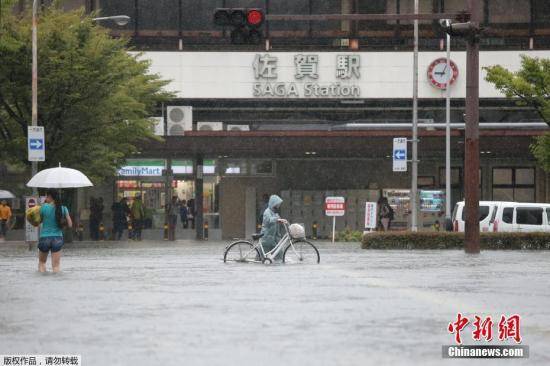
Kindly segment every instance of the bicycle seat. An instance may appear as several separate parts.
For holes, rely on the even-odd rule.
[[[262,233],[255,233],[257,234],[252,234],[252,238],[253,240],[257,240],[263,237],[265,235]]]

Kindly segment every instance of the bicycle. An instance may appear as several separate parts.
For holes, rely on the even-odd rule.
[[[242,239],[231,243],[227,246],[224,252],[224,262],[247,262],[271,264],[279,253],[283,251],[282,263],[320,263],[320,258],[318,249],[302,235],[304,237],[298,238],[294,238],[290,233],[290,226],[286,220],[283,223],[286,233],[272,250],[265,252],[261,241],[263,234],[252,234],[252,241]]]

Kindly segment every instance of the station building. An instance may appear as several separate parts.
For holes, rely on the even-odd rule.
[[[210,238],[248,237],[255,230],[265,195],[278,194],[284,199],[282,215],[295,222],[304,222],[308,236],[317,228],[317,236],[329,235],[330,223],[322,212],[325,196],[346,196],[347,214],[337,220],[337,229],[363,230],[365,202],[387,196],[396,212],[394,229],[410,226],[410,172],[392,172],[392,144],[395,137],[411,138],[413,79],[412,25],[411,21],[369,21],[265,22],[261,28],[263,38],[260,44],[231,45],[230,30],[213,25],[212,17],[216,7],[257,7],[270,14],[412,13],[413,0],[295,0],[289,1],[171,0],[123,2],[95,0],[82,2],[88,11],[100,10],[103,16],[126,14],[133,18],[123,29],[112,25],[113,36],[127,35],[140,57],[151,61],[151,71],[171,81],[168,87],[177,97],[158,108],[155,131],[165,139],[142,146],[140,154],[130,158],[110,182],[80,194],[81,219],[85,222],[88,197],[102,195],[108,208],[111,201],[141,193],[150,212],[150,236],[159,237],[164,223],[164,207],[167,195],[203,202],[195,223],[207,223]],[[479,1],[483,9],[483,23],[488,30],[481,42],[480,63],[480,199],[531,202],[550,201],[550,177],[538,166],[529,150],[535,138],[548,131],[534,110],[507,99],[484,80],[484,67],[498,64],[511,69],[519,69],[522,55],[549,58],[550,8],[547,1],[531,0]],[[445,90],[441,88],[444,74],[444,38],[435,21],[420,23],[419,88],[419,228],[429,231],[435,221],[444,222],[445,158]],[[453,80],[451,86],[451,116],[452,204],[464,198],[464,116],[466,67],[464,40],[452,39]],[[464,0],[421,0],[421,12],[456,12],[464,10]],[[177,238],[194,238],[195,231],[178,227]]]

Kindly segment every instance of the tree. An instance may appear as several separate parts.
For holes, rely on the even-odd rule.
[[[39,165],[41,169],[59,164],[81,170],[97,183],[106,177],[112,176],[127,157],[139,151],[139,145],[154,138],[150,116],[154,115],[159,104],[172,96],[162,89],[168,82],[155,75],[149,73],[149,62],[142,59],[140,53],[128,53],[128,39],[115,39],[110,36],[107,29],[100,27],[82,9],[66,12],[53,5],[41,10],[38,29],[38,124],[45,127],[46,139],[46,162]],[[16,164],[26,164],[26,141],[27,127],[31,119],[31,9],[17,16],[8,11],[2,11],[2,21],[0,25],[0,88],[0,161]]]
[[[519,105],[532,107],[545,122],[550,126],[550,59],[534,58],[522,55],[521,69],[515,72],[512,72],[499,65],[484,68],[487,72],[486,80],[494,84],[497,89],[509,98],[516,98]],[[550,132],[537,138],[535,142],[531,145],[531,151],[545,171],[550,172]]]

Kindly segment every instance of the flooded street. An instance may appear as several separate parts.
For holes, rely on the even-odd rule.
[[[550,252],[483,252],[478,256],[469,256],[460,251],[365,251],[356,244],[320,244],[321,265],[299,265],[223,264],[222,258],[224,243],[180,241],[175,243],[67,244],[62,261],[62,274],[38,274],[35,251],[29,252],[24,244],[1,244],[0,253],[0,354],[81,354],[84,365],[341,365],[413,364],[434,365],[457,362],[441,359],[441,346],[453,344],[454,338],[447,330],[448,323],[456,320],[457,312],[469,317],[491,315],[495,323],[493,344],[505,344],[498,340],[498,320],[501,314],[521,314],[523,345],[530,346],[530,359],[515,359],[514,364],[549,365],[550,323]],[[461,333],[465,344],[473,343],[470,326]],[[497,360],[474,360],[471,364],[503,364]]]

